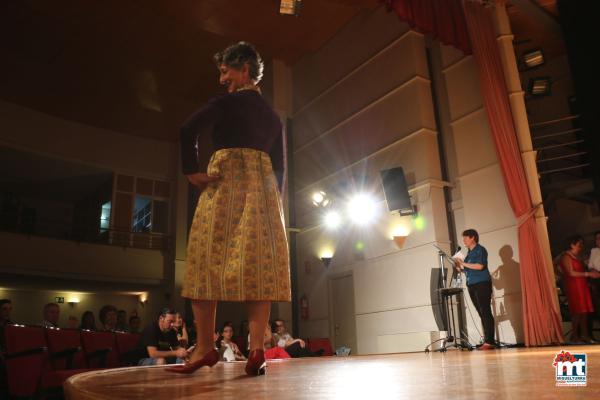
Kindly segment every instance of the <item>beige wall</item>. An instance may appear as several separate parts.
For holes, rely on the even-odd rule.
[[[91,280],[126,281],[151,284],[158,284],[164,279],[163,270],[163,257],[160,251],[131,248],[124,248],[119,246],[101,245],[3,232],[0,232],[0,240],[8,251],[4,251],[0,261],[0,270],[6,273],[34,275],[58,275],[67,278],[74,278]]]
[[[456,229],[458,244],[462,246],[461,232],[471,227],[480,233],[480,242],[488,251],[488,267],[492,275],[494,288],[492,306],[496,324],[496,339],[508,343],[523,342],[523,336],[517,230],[515,217],[509,205],[480,92],[478,74],[474,59],[453,48],[433,43],[431,50],[442,136],[448,165],[448,175],[453,187],[451,194],[451,207]],[[479,343],[483,331],[477,313],[465,290],[466,306],[466,320],[469,339],[473,343]]]
[[[293,124],[296,177],[296,210],[299,227],[304,230],[298,235],[297,253],[299,297],[306,293],[310,306],[310,319],[301,321],[300,334],[304,337],[332,337],[335,345],[339,346],[332,334],[329,280],[348,273],[353,275],[354,291],[350,296],[354,303],[357,346],[352,352],[363,354],[424,349],[437,327],[432,310],[430,289],[431,271],[438,266],[437,253],[432,244],[449,245],[435,123],[424,37],[408,29],[382,7],[370,13],[360,15],[318,52],[303,59],[293,67],[293,91],[294,107]],[[334,196],[334,203],[341,207],[347,196],[362,189],[371,193],[377,202],[376,221],[367,227],[359,228],[346,225],[335,232],[322,227],[320,211],[310,204],[310,195],[315,190],[323,190]],[[404,168],[413,201],[426,224],[423,230],[414,229],[412,217],[400,217],[387,212],[379,176],[381,170],[398,166]],[[413,230],[403,248],[399,250],[391,240],[391,230],[399,224]],[[319,259],[325,249],[335,252],[331,265],[326,269]],[[365,246],[361,256],[356,256],[355,244],[360,240]]]

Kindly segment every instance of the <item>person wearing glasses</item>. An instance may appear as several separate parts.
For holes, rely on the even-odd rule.
[[[459,270],[464,270],[466,276],[468,293],[480,317],[482,323],[484,334],[484,342],[476,348],[479,350],[490,350],[496,348],[494,326],[494,320],[491,307],[492,289],[491,275],[488,268],[488,254],[486,249],[479,244],[479,235],[477,231],[473,229],[467,229],[462,233],[463,243],[468,250],[468,252],[464,260],[456,257],[454,259]]]
[[[273,340],[278,347],[282,348],[293,358],[306,357],[319,356],[323,354],[324,350],[320,350],[313,354],[306,346],[305,341],[299,338],[293,338],[286,328],[285,323],[282,319],[276,319],[272,325],[273,335]]]
[[[153,323],[145,327],[143,331],[139,342],[138,349],[142,358],[139,360],[138,365],[142,366],[170,364],[183,364],[188,353],[185,348],[180,346],[180,343],[173,325],[175,321],[176,312],[168,308],[164,308]]]
[[[191,373],[204,366],[214,366],[220,357],[213,347],[212,337],[218,301],[232,301],[245,302],[247,306],[251,342],[249,355],[245,370],[248,375],[262,375],[266,373],[263,339],[273,301],[291,301],[291,290],[288,248],[281,197],[285,184],[284,138],[281,120],[261,94],[258,84],[263,75],[263,62],[255,48],[247,42],[238,42],[213,56],[220,75],[219,82],[226,87],[227,94],[214,98],[189,118],[181,130],[181,148],[182,170],[189,182],[200,189],[201,193],[189,232],[185,272],[182,287],[182,296],[191,300],[197,332],[196,348],[186,365],[167,369],[172,372]],[[198,137],[203,134],[210,135],[214,152],[205,171],[198,163]]]

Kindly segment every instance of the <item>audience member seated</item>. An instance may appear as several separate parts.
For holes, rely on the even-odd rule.
[[[317,356],[322,355],[323,351],[322,349],[315,353],[310,352],[308,348],[306,348],[306,343],[301,339],[295,339],[286,331],[285,323],[281,318],[274,321],[272,328],[273,330],[273,339],[278,347],[282,348],[293,358]]]
[[[241,352],[239,348],[236,343],[232,341],[233,335],[233,328],[231,324],[223,326],[220,354],[223,361],[239,361],[246,360],[246,358]]]
[[[181,313],[177,312],[175,316],[175,320],[173,326],[174,329],[177,334],[177,336],[180,346],[184,348],[187,348],[189,344],[189,338],[185,322],[182,317]]]
[[[168,308],[164,308],[158,316],[158,319],[144,328],[138,347],[143,359],[139,360],[138,365],[146,366],[149,365],[159,365],[176,363],[183,364],[188,355],[188,351],[179,345],[176,332],[173,328],[176,312]]]
[[[266,327],[264,337],[265,359],[284,359],[291,358],[289,354],[281,347],[277,346],[274,340],[271,327],[270,321]],[[248,343],[250,343],[250,338],[248,335]]]
[[[132,333],[140,333],[141,323],[141,318],[136,315],[134,315],[129,318],[129,332]]]
[[[97,330],[95,322],[95,318],[93,312],[89,310],[87,310],[82,314],[81,319],[81,323],[79,327],[81,329],[95,331]]]
[[[68,318],[66,328],[69,329],[77,329],[78,322],[79,322],[76,316],[70,315]]]
[[[117,319],[116,323],[115,328],[116,331],[125,332],[129,332],[129,327],[127,324],[127,312],[124,310],[118,310],[117,315]]]
[[[44,306],[43,311],[43,320],[41,325],[46,328],[57,328],[60,315],[60,309],[58,304],[54,303],[49,303]]]
[[[117,318],[117,310],[115,306],[109,305],[105,305],[100,309],[99,314],[100,326],[99,331],[112,331],[116,330]]]
[[[561,261],[561,266],[563,273],[564,287],[565,287],[572,324],[572,330],[570,341],[576,343],[592,343],[593,341],[589,335],[588,322],[588,314],[593,312],[593,308],[590,291],[587,282],[587,278],[600,278],[600,272],[595,271],[585,272],[581,257],[584,247],[584,239],[580,236],[576,235],[567,239],[567,249]]]
[[[12,303],[10,299],[0,299],[0,355],[5,351],[5,339],[4,330],[7,325],[13,324],[10,318],[10,316],[12,309]]]

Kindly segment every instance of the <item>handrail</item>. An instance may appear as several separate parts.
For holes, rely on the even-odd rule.
[[[22,234],[30,236],[51,238],[78,242],[147,249],[166,250],[171,246],[171,236],[166,234],[154,232],[137,232],[114,228],[101,228],[97,225],[89,226],[81,226],[77,224],[25,215],[17,213],[5,213],[0,213],[0,231]],[[40,227],[47,227],[50,229],[40,230]]]

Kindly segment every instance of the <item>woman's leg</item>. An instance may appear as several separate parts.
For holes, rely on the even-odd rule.
[[[588,320],[589,313],[583,313],[579,315],[581,315],[580,324],[580,337],[586,342],[590,340],[590,334]]]
[[[248,301],[247,306],[249,323],[250,339],[250,351],[255,350],[264,350],[264,338],[265,330],[267,326],[270,314],[271,306],[271,301]]]
[[[193,300],[192,303],[192,308],[194,316],[197,335],[196,346],[191,356],[190,361],[192,362],[200,359],[210,351],[214,349],[214,343],[213,338],[215,327],[216,308],[217,301]]]
[[[571,341],[576,342],[581,341],[580,330],[580,324],[581,316],[582,314],[577,313],[573,313],[571,316],[572,328],[570,338]]]

